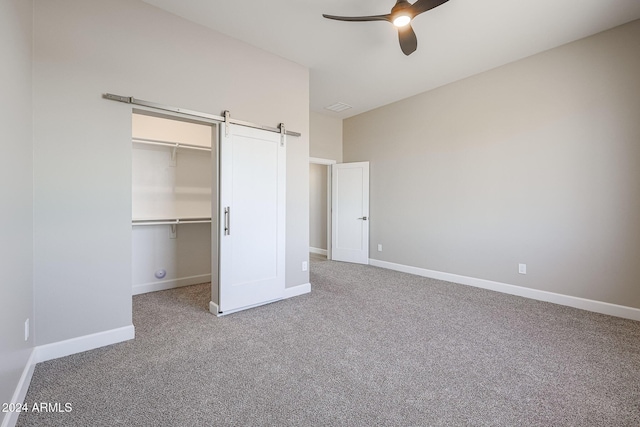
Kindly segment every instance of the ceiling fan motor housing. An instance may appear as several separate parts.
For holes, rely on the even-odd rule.
[[[412,20],[414,16],[411,7],[412,5],[406,0],[398,0],[394,6],[391,10],[391,21],[393,21],[397,16],[402,15],[409,16]]]

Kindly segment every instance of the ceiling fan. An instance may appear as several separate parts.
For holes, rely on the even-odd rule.
[[[408,56],[417,49],[417,37],[410,23],[416,16],[443,4],[449,0],[417,0],[413,5],[406,0],[397,0],[390,13],[385,15],[364,16],[350,17],[338,16],[323,14],[323,17],[335,20],[355,22],[370,21],[386,21],[391,23],[398,28],[400,46],[404,54]]]

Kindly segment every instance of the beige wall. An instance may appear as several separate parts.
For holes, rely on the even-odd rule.
[[[371,253],[375,259],[640,308],[640,118],[640,20],[346,120],[344,124],[344,161],[370,160],[371,164]],[[527,263],[528,275],[518,275],[518,263]],[[373,251],[378,243],[383,243],[384,252]]]
[[[342,161],[342,153],[343,123],[342,119],[334,118],[311,111],[309,114],[310,122],[310,142],[309,153],[310,157],[320,158],[334,160],[339,163]]]
[[[0,55],[2,62],[0,69],[0,122],[2,155],[0,159],[0,224],[0,319],[0,403],[10,403],[33,347],[33,326],[28,341],[24,340],[24,321],[30,319],[31,327],[34,323],[33,306],[33,186],[32,97],[31,60],[32,44],[32,18],[33,2],[26,0],[9,0],[0,2]],[[3,420],[11,414],[0,413],[0,424],[4,425]]]
[[[111,330],[131,325],[131,163],[131,106],[102,99],[101,94],[108,92],[214,114],[229,110],[234,118],[271,126],[284,122],[288,129],[302,133],[301,138],[289,138],[287,150],[287,202],[286,287],[309,283],[308,272],[301,271],[302,262],[308,260],[308,189],[309,121],[308,69],[136,0],[36,0],[34,17],[34,267],[36,321],[36,343],[40,345]]]
[[[148,139],[169,142],[173,142],[208,147],[212,147],[212,126],[177,120],[169,120],[164,117],[157,117],[152,115],[142,114],[132,114],[132,137],[137,138]]]

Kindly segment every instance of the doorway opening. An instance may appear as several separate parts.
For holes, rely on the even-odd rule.
[[[132,116],[132,295],[212,282],[209,288],[217,290],[217,254],[218,242],[216,222],[217,200],[217,124],[196,121],[150,111],[134,109]]]
[[[333,164],[337,164],[335,160],[316,158],[309,158],[309,199],[310,203],[309,210],[309,257],[310,261],[315,262],[331,260],[331,168]]]
[[[330,159],[310,158],[310,203],[309,258],[313,261],[331,260],[364,264],[369,264],[369,162],[337,163]]]
[[[133,147],[132,162],[132,233],[133,295],[202,283],[208,280],[210,291],[209,311],[217,317],[298,295],[292,291],[285,295],[286,199],[286,159],[287,135],[300,136],[296,132],[286,131],[283,125],[276,129],[247,122],[233,123],[227,112],[220,118],[197,112],[153,105],[144,101],[135,100],[142,108],[133,108],[132,139]],[[132,102],[132,98],[118,97]]]

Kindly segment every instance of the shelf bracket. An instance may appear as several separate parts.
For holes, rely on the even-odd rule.
[[[230,127],[230,112],[227,110],[225,110],[223,114],[224,114],[225,128],[225,136],[228,137],[229,137]]]
[[[170,233],[169,238],[172,239],[176,239],[177,237],[177,224],[170,224]]]
[[[281,138],[280,146],[284,148],[286,136],[286,131],[284,123],[280,123],[279,126],[279,127]]]
[[[171,157],[170,161],[169,166],[176,166],[177,164],[177,149],[179,148],[179,144],[175,144],[172,149],[171,152]]]

